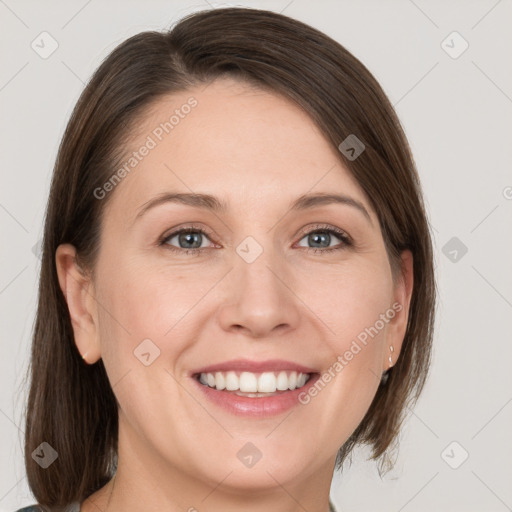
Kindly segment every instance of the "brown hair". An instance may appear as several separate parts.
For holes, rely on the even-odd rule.
[[[367,414],[338,453],[336,469],[340,469],[355,444],[368,444],[373,447],[372,458],[383,458],[398,435],[406,407],[416,401],[424,385],[430,363],[436,293],[431,239],[418,176],[410,149],[398,119],[385,93],[365,66],[336,41],[304,23],[270,11],[242,8],[226,8],[190,14],[167,32],[148,31],[137,34],[119,45],[99,66],[79,98],[66,129],[57,155],[46,212],[38,302],[29,367],[30,389],[26,411],[25,464],[30,487],[39,504],[51,506],[82,501],[109,481],[117,466],[118,405],[101,359],[95,365],[85,365],[76,347],[67,304],[58,283],[54,252],[61,243],[74,244],[82,267],[93,271],[97,254],[102,213],[112,193],[100,202],[92,193],[112,176],[136,122],[156,99],[228,75],[285,96],[307,112],[335,149],[351,133],[365,144],[365,151],[354,160],[338,155],[365,192],[378,217],[395,278],[398,274],[401,250],[411,249],[414,259],[414,284],[406,333],[399,359],[390,371],[388,382],[379,387]],[[45,470],[33,461],[31,454],[43,442],[48,442],[58,453],[58,459]]]

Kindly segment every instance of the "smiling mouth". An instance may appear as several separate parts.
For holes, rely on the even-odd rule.
[[[301,388],[306,385],[314,374],[294,371],[288,371],[283,370],[272,372],[259,372],[259,373],[243,371],[220,371],[208,373],[200,373],[193,376],[203,385],[219,391],[246,397],[267,397],[281,394]]]

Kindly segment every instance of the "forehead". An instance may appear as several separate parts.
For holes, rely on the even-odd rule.
[[[169,191],[206,193],[218,196],[229,206],[249,208],[252,204],[255,208],[279,206],[309,192],[344,193],[358,199],[370,209],[363,192],[351,174],[344,166],[336,149],[332,147],[306,112],[289,100],[277,94],[227,78],[160,98],[153,103],[137,121],[121,165],[131,162],[121,183],[117,185],[110,207],[123,208],[125,215],[156,195]]]

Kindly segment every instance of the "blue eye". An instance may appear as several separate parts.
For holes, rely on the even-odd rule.
[[[205,238],[209,240],[209,234],[203,228],[191,226],[188,226],[175,231],[161,239],[159,245],[180,253],[197,255],[210,248],[209,244],[203,245]],[[315,253],[329,253],[347,248],[354,245],[349,235],[339,229],[322,225],[316,225],[314,229],[304,233],[301,239],[308,238],[308,242],[317,246],[304,248]],[[342,242],[332,247],[331,248],[332,235]],[[171,244],[171,241],[176,238],[176,242],[181,248]],[[327,246],[321,247],[326,242]]]
[[[161,241],[160,245],[168,245],[169,249],[176,251],[183,252],[186,254],[191,254],[193,253],[197,254],[208,248],[202,246],[203,239],[207,234],[203,229],[191,227],[187,227],[176,231],[167,236]],[[176,247],[170,244],[170,240],[177,238],[177,243],[185,245],[183,247]]]
[[[316,247],[307,247],[308,250],[315,252],[328,253],[339,250],[352,245],[351,239],[347,234],[340,230],[328,227],[316,227],[316,228],[306,233],[301,240],[307,237],[308,238],[308,242],[316,245]],[[343,243],[330,247],[329,245],[332,240],[332,235],[339,240]],[[327,242],[327,247],[322,248],[321,243]]]

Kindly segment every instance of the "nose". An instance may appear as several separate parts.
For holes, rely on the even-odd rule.
[[[243,332],[248,336],[255,338],[261,338],[271,336],[279,331],[283,334],[287,331],[296,329],[300,319],[300,306],[301,302],[293,290],[293,275],[283,262],[272,251],[265,249],[256,260],[250,263],[237,255],[234,260],[234,268],[229,274],[224,290],[225,294],[219,313],[219,321],[224,331]]]

